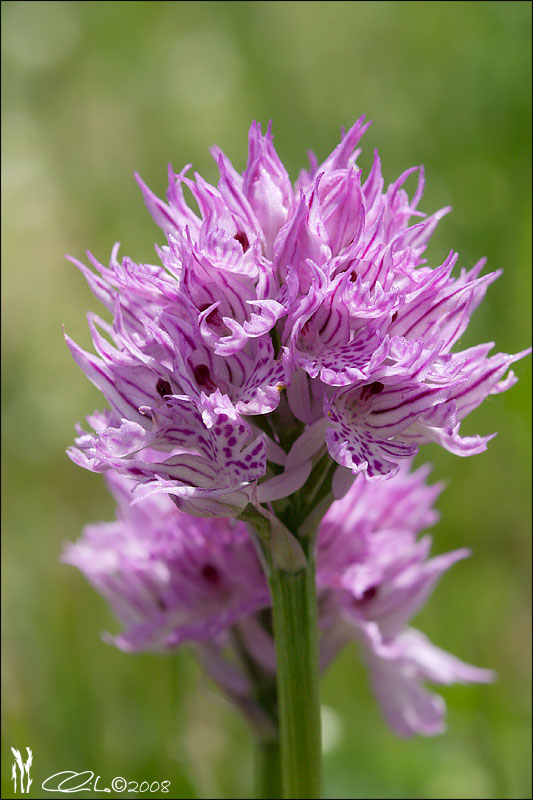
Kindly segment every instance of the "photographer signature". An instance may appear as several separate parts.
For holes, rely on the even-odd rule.
[[[95,780],[95,773],[90,770],[78,772],[71,770],[64,770],[47,777],[41,786],[44,791],[70,793],[82,791],[98,791],[107,793],[114,792],[121,793],[126,791],[130,793],[155,792],[160,791],[164,793],[169,793],[170,781],[166,780],[149,782],[149,781],[138,782],[133,780],[129,781],[120,776],[114,777],[111,782],[111,787],[103,787],[98,784],[102,776],[97,775]]]

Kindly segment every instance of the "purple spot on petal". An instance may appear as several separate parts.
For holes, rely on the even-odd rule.
[[[240,243],[244,253],[250,248],[248,237],[244,231],[239,231],[234,235],[234,239]]]
[[[172,389],[169,382],[165,380],[160,378],[156,384],[156,390],[161,397],[163,398],[168,395],[172,395]]]
[[[196,381],[199,386],[206,389],[211,392],[216,389],[216,384],[211,380],[210,371],[208,366],[203,364],[199,364],[194,367],[193,372],[194,377]]]
[[[363,602],[368,601],[374,598],[377,592],[378,588],[377,586],[372,586],[364,590],[361,597],[361,601]]]
[[[221,581],[221,576],[219,570],[213,565],[208,563],[204,565],[201,571],[202,575],[207,582],[213,586],[219,586]]]
[[[382,392],[384,388],[384,384],[377,381],[370,384],[364,386],[361,391],[360,396],[361,400],[367,400],[370,396],[378,394]]]
[[[217,308],[216,308],[208,314],[206,318],[206,322],[210,324],[215,326],[219,326],[223,325],[223,321],[221,317]],[[201,312],[205,311],[212,303],[204,303],[199,306],[198,309]]]

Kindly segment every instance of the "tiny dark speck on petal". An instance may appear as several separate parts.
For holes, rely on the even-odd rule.
[[[215,326],[219,326],[223,324],[222,319],[219,313],[218,309],[215,309],[209,313],[206,318],[206,322]],[[198,310],[201,312],[205,311],[206,309],[210,307],[211,303],[204,303],[199,306]]]
[[[378,394],[382,392],[384,388],[384,384],[377,381],[370,384],[365,385],[362,389],[360,394],[361,400],[366,401],[370,396]]]
[[[248,238],[245,232],[240,230],[234,235],[234,239],[238,241],[241,245],[243,252],[246,252],[250,247]]]
[[[214,586],[220,585],[221,577],[219,571],[214,565],[208,563],[203,566],[201,573],[207,582]]]
[[[377,592],[377,586],[372,586],[367,588],[367,589],[363,591],[361,598],[362,601],[368,601],[374,598]]]
[[[162,398],[168,395],[172,395],[172,389],[169,382],[165,380],[160,378],[156,384],[156,389],[158,393]]]
[[[196,381],[199,386],[206,389],[210,392],[214,391],[216,389],[216,385],[211,378],[210,371],[208,366],[204,364],[199,364],[194,367],[193,371],[194,377]]]

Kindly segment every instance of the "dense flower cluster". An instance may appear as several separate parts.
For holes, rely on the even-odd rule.
[[[116,522],[87,526],[80,541],[67,547],[63,560],[80,568],[96,589],[106,597],[125,629],[120,635],[107,638],[123,650],[169,650],[187,641],[196,643],[207,668],[223,688],[249,711],[254,705],[254,685],[246,665],[255,664],[253,672],[274,676],[276,665],[269,610],[270,596],[262,568],[245,523],[233,520],[196,519],[180,512],[167,497],[156,495],[131,506],[129,480],[109,472],[108,484],[119,504]],[[389,482],[368,482],[360,475],[342,500],[334,502],[322,521],[318,539],[317,570],[321,662],[324,668],[348,640],[357,639],[385,717],[399,735],[441,733],[445,708],[443,700],[423,687],[423,680],[441,684],[490,681],[493,673],[467,665],[433,645],[423,634],[407,625],[421,607],[439,578],[453,563],[469,554],[463,549],[429,559],[430,537],[417,538],[420,531],[435,522],[438,516],[432,507],[441,485],[426,486],[427,467],[410,474],[407,461]],[[255,719],[261,718],[261,708],[256,708]]]
[[[270,128],[264,135],[256,122],[250,129],[247,167],[240,175],[221,151],[213,150],[221,174],[217,188],[186,168],[177,175],[170,169],[166,204],[139,181],[148,208],[168,239],[157,251],[162,266],[135,263],[114,250],[108,268],[88,254],[95,271],[76,261],[96,296],[113,316],[112,326],[90,313],[89,324],[97,356],[86,352],[66,337],[75,360],[108,400],[111,409],[88,417],[93,433],[81,431],[70,457],[92,471],[113,470],[135,481],[137,496],[161,492],[170,494],[180,509],[199,516],[238,516],[249,502],[274,501],[301,488],[310,473],[313,458],[327,447],[333,461],[372,480],[395,475],[402,460],[414,455],[421,443],[436,442],[459,456],[481,452],[491,437],[459,436],[460,421],[489,394],[507,389],[516,380],[508,365],[523,355],[489,354],[492,344],[451,352],[496,273],[480,277],[483,261],[452,278],[457,255],[452,253],[435,269],[422,259],[428,240],[447,208],[428,216],[417,210],[424,186],[423,168],[411,168],[385,188],[378,153],[365,180],[356,164],[358,142],[367,127],[360,118],[323,163],[301,173],[294,187],[274,148]],[[410,198],[404,186],[412,173],[419,173],[415,194]],[[187,202],[186,191],[195,199],[197,212]],[[299,434],[306,437],[304,447],[294,443]]]

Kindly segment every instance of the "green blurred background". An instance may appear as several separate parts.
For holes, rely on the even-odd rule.
[[[170,780],[172,797],[247,797],[252,783],[252,746],[244,724],[201,674],[188,651],[172,657],[124,655],[101,642],[100,631],[117,629],[109,611],[76,571],[58,562],[64,541],[77,537],[85,522],[111,518],[113,510],[101,478],[75,467],[63,453],[73,437],[73,424],[103,402],[71,360],[62,339],[61,326],[87,347],[86,310],[98,308],[80,274],[62,258],[65,252],[81,257],[88,247],[105,263],[116,239],[133,259],[154,261],[153,243],[163,238],[148,216],[131,173],[136,169],[159,195],[166,189],[166,164],[170,160],[176,170],[189,161],[211,181],[217,176],[207,148],[217,142],[242,170],[250,120],[273,121],[276,145],[293,178],[306,162],[307,147],[323,158],[338,141],[339,130],[364,113],[375,122],[363,141],[362,167],[368,168],[374,147],[379,147],[388,182],[409,166],[424,162],[428,181],[424,211],[452,204],[455,211],[440,224],[428,254],[435,266],[452,246],[467,267],[486,254],[491,269],[506,269],[475,316],[462,345],[494,340],[501,351],[514,352],[530,341],[530,6],[529,2],[6,2],[2,4],[3,86],[3,486],[4,686],[3,797],[12,797],[10,746],[34,749],[33,794],[39,797],[41,780],[62,769],[93,769],[105,782],[118,775],[137,780]],[[530,363],[518,363],[519,385],[503,396],[490,398],[465,426],[466,433],[500,431],[485,454],[465,461],[428,446],[421,456],[435,464],[434,477],[450,483],[438,504],[443,518],[434,531],[436,553],[466,544],[475,551],[474,558],[453,568],[416,622],[436,643],[470,662],[497,670],[500,680],[491,687],[453,687],[444,691],[449,709],[449,733],[435,739],[399,741],[383,725],[355,650],[346,651],[324,679],[326,794],[338,798],[530,798],[530,512]]]

